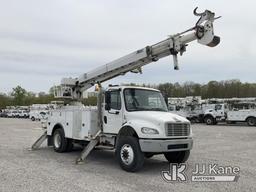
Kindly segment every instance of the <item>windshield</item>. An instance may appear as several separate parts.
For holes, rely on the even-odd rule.
[[[163,97],[162,96],[160,92],[156,91],[140,89],[132,88],[126,88],[124,91],[124,95],[126,110],[129,111],[167,111],[167,107]]]

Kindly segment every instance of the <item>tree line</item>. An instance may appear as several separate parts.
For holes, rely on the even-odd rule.
[[[34,104],[46,104],[51,102],[54,98],[53,94],[51,94],[39,93],[37,97],[35,93],[26,91],[25,89],[20,86],[16,86],[18,87],[13,88],[11,93],[9,96],[5,94],[1,94],[0,92],[0,109],[3,109],[7,107],[5,106],[28,106]]]
[[[3,94],[0,93],[0,109],[5,109],[7,105],[8,106],[29,106],[33,104],[48,104],[52,102],[50,101],[57,101],[62,99],[58,99],[54,98],[54,93],[53,88],[54,87],[50,88],[49,93],[45,94],[47,93],[42,92],[37,95],[35,93],[31,92],[29,92],[20,86],[18,86],[14,88],[13,87],[12,91],[9,96],[5,94],[1,93]],[[95,97],[88,97],[90,98],[82,99],[82,103],[86,105],[90,105],[95,106],[97,103],[97,98]]]
[[[157,85],[147,84],[140,85],[132,83],[128,85],[133,85],[156,88],[160,90],[165,97],[175,97],[198,96],[202,96],[203,99],[208,98],[215,98],[250,97],[256,97],[256,83],[244,83],[236,79],[231,80],[219,81],[210,81],[206,84],[202,84],[193,82],[177,83],[161,83]],[[9,97],[8,95],[0,93],[0,108],[4,108],[7,106],[23,106],[35,104],[47,104],[56,99],[54,98],[52,88],[50,90],[48,94],[39,93],[38,96],[31,92],[26,91],[25,89],[20,86],[14,87]],[[96,105],[97,100],[96,97],[90,97],[81,101],[87,105]]]
[[[144,84],[138,85],[138,83],[137,86],[149,87],[157,89],[159,89],[165,97],[177,97],[196,96],[200,96],[204,99],[209,98],[229,98],[236,97],[240,98],[245,97],[256,97],[256,83],[242,83],[240,80],[234,79],[230,80],[218,81],[209,81],[208,83],[204,84],[196,83],[191,81],[183,83],[161,83],[157,85],[148,84]],[[136,85],[136,84],[132,83],[130,84],[124,84],[127,85]]]
[[[156,87],[163,93],[163,95],[170,97],[175,97],[196,96],[200,96],[204,99],[209,98],[230,98],[235,97],[239,98],[250,97],[256,97],[256,83],[243,83],[239,80],[235,79],[234,80],[216,81],[210,81],[206,84],[202,84],[191,82],[186,82],[182,84],[177,83],[171,84],[173,83],[166,83],[160,84]]]

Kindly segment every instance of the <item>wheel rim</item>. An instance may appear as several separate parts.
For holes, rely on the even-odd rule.
[[[59,133],[57,133],[56,135],[55,133],[54,140],[54,145],[57,149],[58,148],[61,146],[61,138]]]
[[[211,124],[212,122],[210,118],[209,118],[206,120],[207,124]]]
[[[129,144],[124,144],[126,145],[122,145],[124,146],[122,147],[120,152],[121,158],[124,164],[129,165],[133,162],[134,158],[134,152],[132,148]]]
[[[254,119],[249,119],[248,121],[249,125],[254,125]]]

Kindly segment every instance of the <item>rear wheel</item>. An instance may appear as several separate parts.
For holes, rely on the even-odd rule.
[[[35,121],[35,117],[31,117],[31,120],[34,121]]]
[[[116,155],[119,162],[121,168],[126,171],[131,172],[135,172],[141,169],[144,163],[144,155],[140,148],[140,146],[137,138],[130,136],[120,136],[120,138],[118,140],[116,151]]]
[[[184,151],[170,152],[164,153],[165,158],[166,158],[169,163],[183,163],[187,161],[189,157],[190,153],[190,150],[186,150],[188,151]]]
[[[247,124],[250,126],[255,126],[256,124],[256,118],[252,117],[248,117],[250,118],[247,118]]]
[[[53,137],[53,147],[55,151],[61,153],[66,151],[67,150],[68,142],[66,138],[65,139],[65,135],[63,129],[59,128],[60,129],[56,129],[54,132]]]

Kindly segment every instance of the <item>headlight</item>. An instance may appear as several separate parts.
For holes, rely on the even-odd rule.
[[[141,127],[141,132],[144,134],[159,134],[158,130],[152,128],[144,127],[142,129]]]

